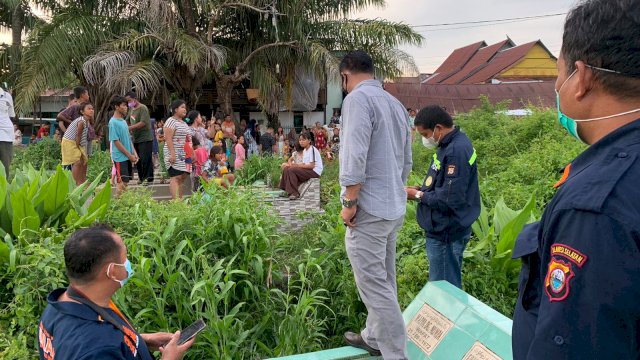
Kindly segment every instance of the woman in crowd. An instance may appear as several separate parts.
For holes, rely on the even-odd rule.
[[[261,128],[259,124],[256,124],[255,139],[258,149],[258,154],[260,154],[262,150],[261,147]]]
[[[330,142],[329,144],[330,146],[327,151],[327,157],[330,161],[331,160],[336,157],[339,153],[340,143],[339,128],[335,127],[333,129],[333,134],[331,138],[330,137]]]
[[[187,143],[191,144],[191,130],[184,120],[187,114],[187,108],[184,100],[175,100],[171,105],[172,116],[167,120],[163,128],[165,141],[164,148],[164,162],[170,178],[170,192],[173,199],[177,199],[181,197],[180,190],[184,182],[188,177],[191,171],[190,166],[191,159],[187,159]]]
[[[292,128],[288,134],[287,138],[289,145],[290,148],[293,149],[298,141],[298,136],[296,132],[295,128]]]
[[[88,160],[87,152],[88,136],[88,124],[92,121],[94,114],[94,109],[91,103],[85,102],[80,105],[79,110],[81,116],[76,119],[67,127],[67,131],[65,132],[61,142],[62,164],[63,167],[72,171],[73,177],[77,185],[84,183],[86,179]]]
[[[284,170],[284,168],[291,165],[292,164],[302,164],[303,160],[303,148],[300,144],[300,142],[296,140],[291,155],[287,160],[287,162],[282,164],[280,168]]]
[[[200,145],[204,147],[207,142],[207,131],[202,127],[203,123],[202,117],[199,111],[195,110],[189,111],[185,120],[186,124],[190,125],[192,132],[192,136],[198,139]]]
[[[252,131],[250,126],[248,126],[244,134],[245,148],[247,151],[246,157],[247,159],[255,155],[258,155],[258,146],[252,134]]]
[[[246,160],[245,141],[244,135],[240,135],[238,138],[238,142],[235,146],[235,153],[234,168],[236,171],[240,169],[243,165],[245,160]]]
[[[312,130],[314,134],[314,146],[322,152],[327,146],[327,139],[328,137],[325,129],[321,126],[320,122],[316,122],[316,126]]]
[[[277,130],[276,136],[275,136],[279,155],[282,156],[284,155],[284,151],[285,139],[286,137],[284,131],[282,127],[279,127]]]
[[[203,165],[202,176],[207,182],[212,181],[221,186],[227,188],[232,185],[235,179],[234,175],[229,173],[227,166],[223,148],[219,146],[214,146],[210,152],[209,160]]]
[[[319,178],[322,172],[323,168],[322,158],[320,152],[311,143],[309,137],[305,134],[301,134],[299,138],[299,142],[303,149],[302,163],[284,163],[282,169],[283,171],[279,188],[285,191],[289,196],[289,200],[295,200],[299,198],[300,194],[298,189],[299,185],[313,178]]]

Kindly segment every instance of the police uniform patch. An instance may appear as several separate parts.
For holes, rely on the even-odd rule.
[[[425,179],[425,184],[423,184],[427,187],[431,186],[433,182],[433,178],[432,176],[428,176],[426,180]]]
[[[568,297],[570,290],[570,282],[574,275],[572,270],[571,263],[553,258],[549,264],[545,281],[545,291],[549,298],[549,301],[562,301]]]
[[[457,168],[455,164],[452,164],[447,166],[447,176],[455,176],[457,173]]]

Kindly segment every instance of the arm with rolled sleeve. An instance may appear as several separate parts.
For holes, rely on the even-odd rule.
[[[356,99],[348,97],[345,101],[343,107],[343,132],[344,136],[340,151],[340,185],[347,187],[364,183],[366,176],[366,168],[368,153],[373,127],[370,116],[369,111],[366,106]]]
[[[444,183],[440,186],[436,186],[434,191],[425,192],[421,200],[421,204],[425,204],[430,208],[437,209],[444,212],[448,209],[455,210],[465,206],[466,202],[468,188],[472,165],[469,164],[468,159],[462,155],[456,155],[450,156],[446,155],[442,162],[442,167],[440,171],[444,171]],[[449,176],[447,173],[449,166],[455,166],[455,174]]]
[[[543,259],[541,266],[542,293],[534,337],[529,348],[527,359],[634,359],[640,358],[640,307],[636,304],[640,294],[640,267],[638,263],[640,238],[636,223],[621,221],[600,213],[570,209],[553,213],[544,229],[542,253]],[[559,251],[567,248],[584,256],[582,264]],[[547,274],[556,274],[553,279],[555,287],[547,286]]]

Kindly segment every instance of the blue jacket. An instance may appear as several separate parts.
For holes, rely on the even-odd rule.
[[[456,128],[441,140],[438,148],[421,188],[424,193],[417,209],[417,219],[419,224],[426,232],[428,237],[444,241],[470,233],[471,226],[479,216],[481,209],[476,159],[476,153],[468,137],[457,128]]]
[[[527,226],[519,236],[512,257],[522,259],[523,265],[520,276],[519,294],[514,315],[512,338],[514,359],[640,359],[640,245],[640,190],[638,183],[640,176],[640,119],[618,129],[590,147],[576,158],[565,171],[564,181],[558,183],[559,189],[545,210],[540,222]]]
[[[40,359],[46,360],[57,359],[63,360],[70,359],[78,360],[101,359],[153,360],[144,341],[136,331],[123,319],[110,308],[104,308],[130,332],[126,335],[110,323],[99,319],[99,315],[87,305],[71,302],[61,302],[57,300],[67,289],[59,288],[50,293],[47,299],[48,304],[43,313],[38,328],[38,338]]]

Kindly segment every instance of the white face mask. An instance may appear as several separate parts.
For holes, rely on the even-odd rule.
[[[432,137],[428,138],[422,137],[422,142],[423,146],[429,149],[431,149],[436,148],[438,144],[434,138]]]

